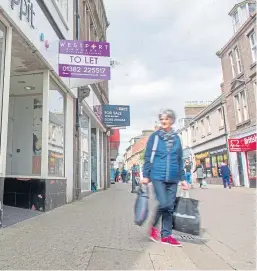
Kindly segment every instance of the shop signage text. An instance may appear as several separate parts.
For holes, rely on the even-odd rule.
[[[62,77],[76,78],[89,79],[98,79],[103,81],[110,80],[110,44],[105,42],[75,41],[77,40],[61,40],[59,46],[59,76]]]
[[[33,29],[35,28],[34,23],[34,19],[35,13],[33,4],[31,0],[11,0],[11,7],[14,11],[14,9],[16,5],[19,10],[19,17],[22,22],[23,18],[25,18],[26,19],[29,24],[30,22],[30,24]]]
[[[209,157],[209,152],[202,152],[204,153],[197,154],[196,153],[195,158],[199,160],[202,159]]]
[[[221,154],[222,153],[226,153],[227,152],[227,148],[225,147],[221,148],[215,149],[214,150],[210,150],[210,155]]]
[[[256,150],[256,134],[255,134],[239,139],[228,139],[229,149],[230,152],[243,152],[252,151]]]
[[[103,123],[107,126],[114,126],[119,127],[130,126],[130,108],[129,106],[111,105],[103,105],[102,109],[103,115]]]

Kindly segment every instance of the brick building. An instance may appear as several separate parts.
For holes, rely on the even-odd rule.
[[[126,169],[130,170],[132,168],[133,164],[140,165],[138,166],[142,165],[142,160],[145,148],[149,137],[153,132],[152,130],[143,130],[141,135],[132,139],[131,138],[130,145],[127,149],[125,154],[124,155],[124,160]]]
[[[223,94],[211,103],[207,103],[204,108],[195,115],[183,128],[178,131],[180,136],[183,149],[183,159],[191,161],[193,168],[198,160],[204,165],[207,181],[213,183],[221,183],[220,176],[220,171],[221,163],[228,160],[226,141],[226,130],[223,107]]]
[[[232,18],[234,30],[233,36],[217,54],[221,60],[223,75],[222,89],[224,94],[226,106],[229,138],[229,143],[230,153],[229,151],[230,164],[235,185],[239,186],[256,187],[256,49],[256,1],[248,1],[241,2],[233,7],[229,14]]]

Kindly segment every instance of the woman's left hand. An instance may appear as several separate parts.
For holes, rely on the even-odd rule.
[[[181,181],[181,186],[183,190],[188,190],[189,188],[188,183],[185,181]]]

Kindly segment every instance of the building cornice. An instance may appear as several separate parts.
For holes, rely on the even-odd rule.
[[[216,53],[219,58],[221,58],[229,47],[237,40],[239,36],[240,36],[245,32],[248,27],[256,18],[256,11],[255,13],[251,15],[248,19],[240,28],[226,44],[223,48],[222,48]]]
[[[247,0],[243,1],[235,5],[234,6],[230,12],[227,14],[230,16],[234,14],[238,7],[239,7],[249,2],[250,1]]]

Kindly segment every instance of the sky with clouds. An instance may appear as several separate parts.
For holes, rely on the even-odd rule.
[[[212,101],[220,95],[220,84],[222,80],[222,74],[220,61],[216,53],[230,38],[233,34],[232,20],[228,13],[239,0],[125,0],[104,0],[110,25],[107,33],[111,48],[111,55],[113,59],[118,61],[119,65],[112,70],[112,79],[110,83],[110,104],[131,105],[131,126],[121,131],[121,144],[119,154],[123,155],[131,138],[141,134],[143,129],[153,129],[159,111],[163,108],[171,108],[176,111],[178,118],[184,117],[183,107],[186,101]]]

